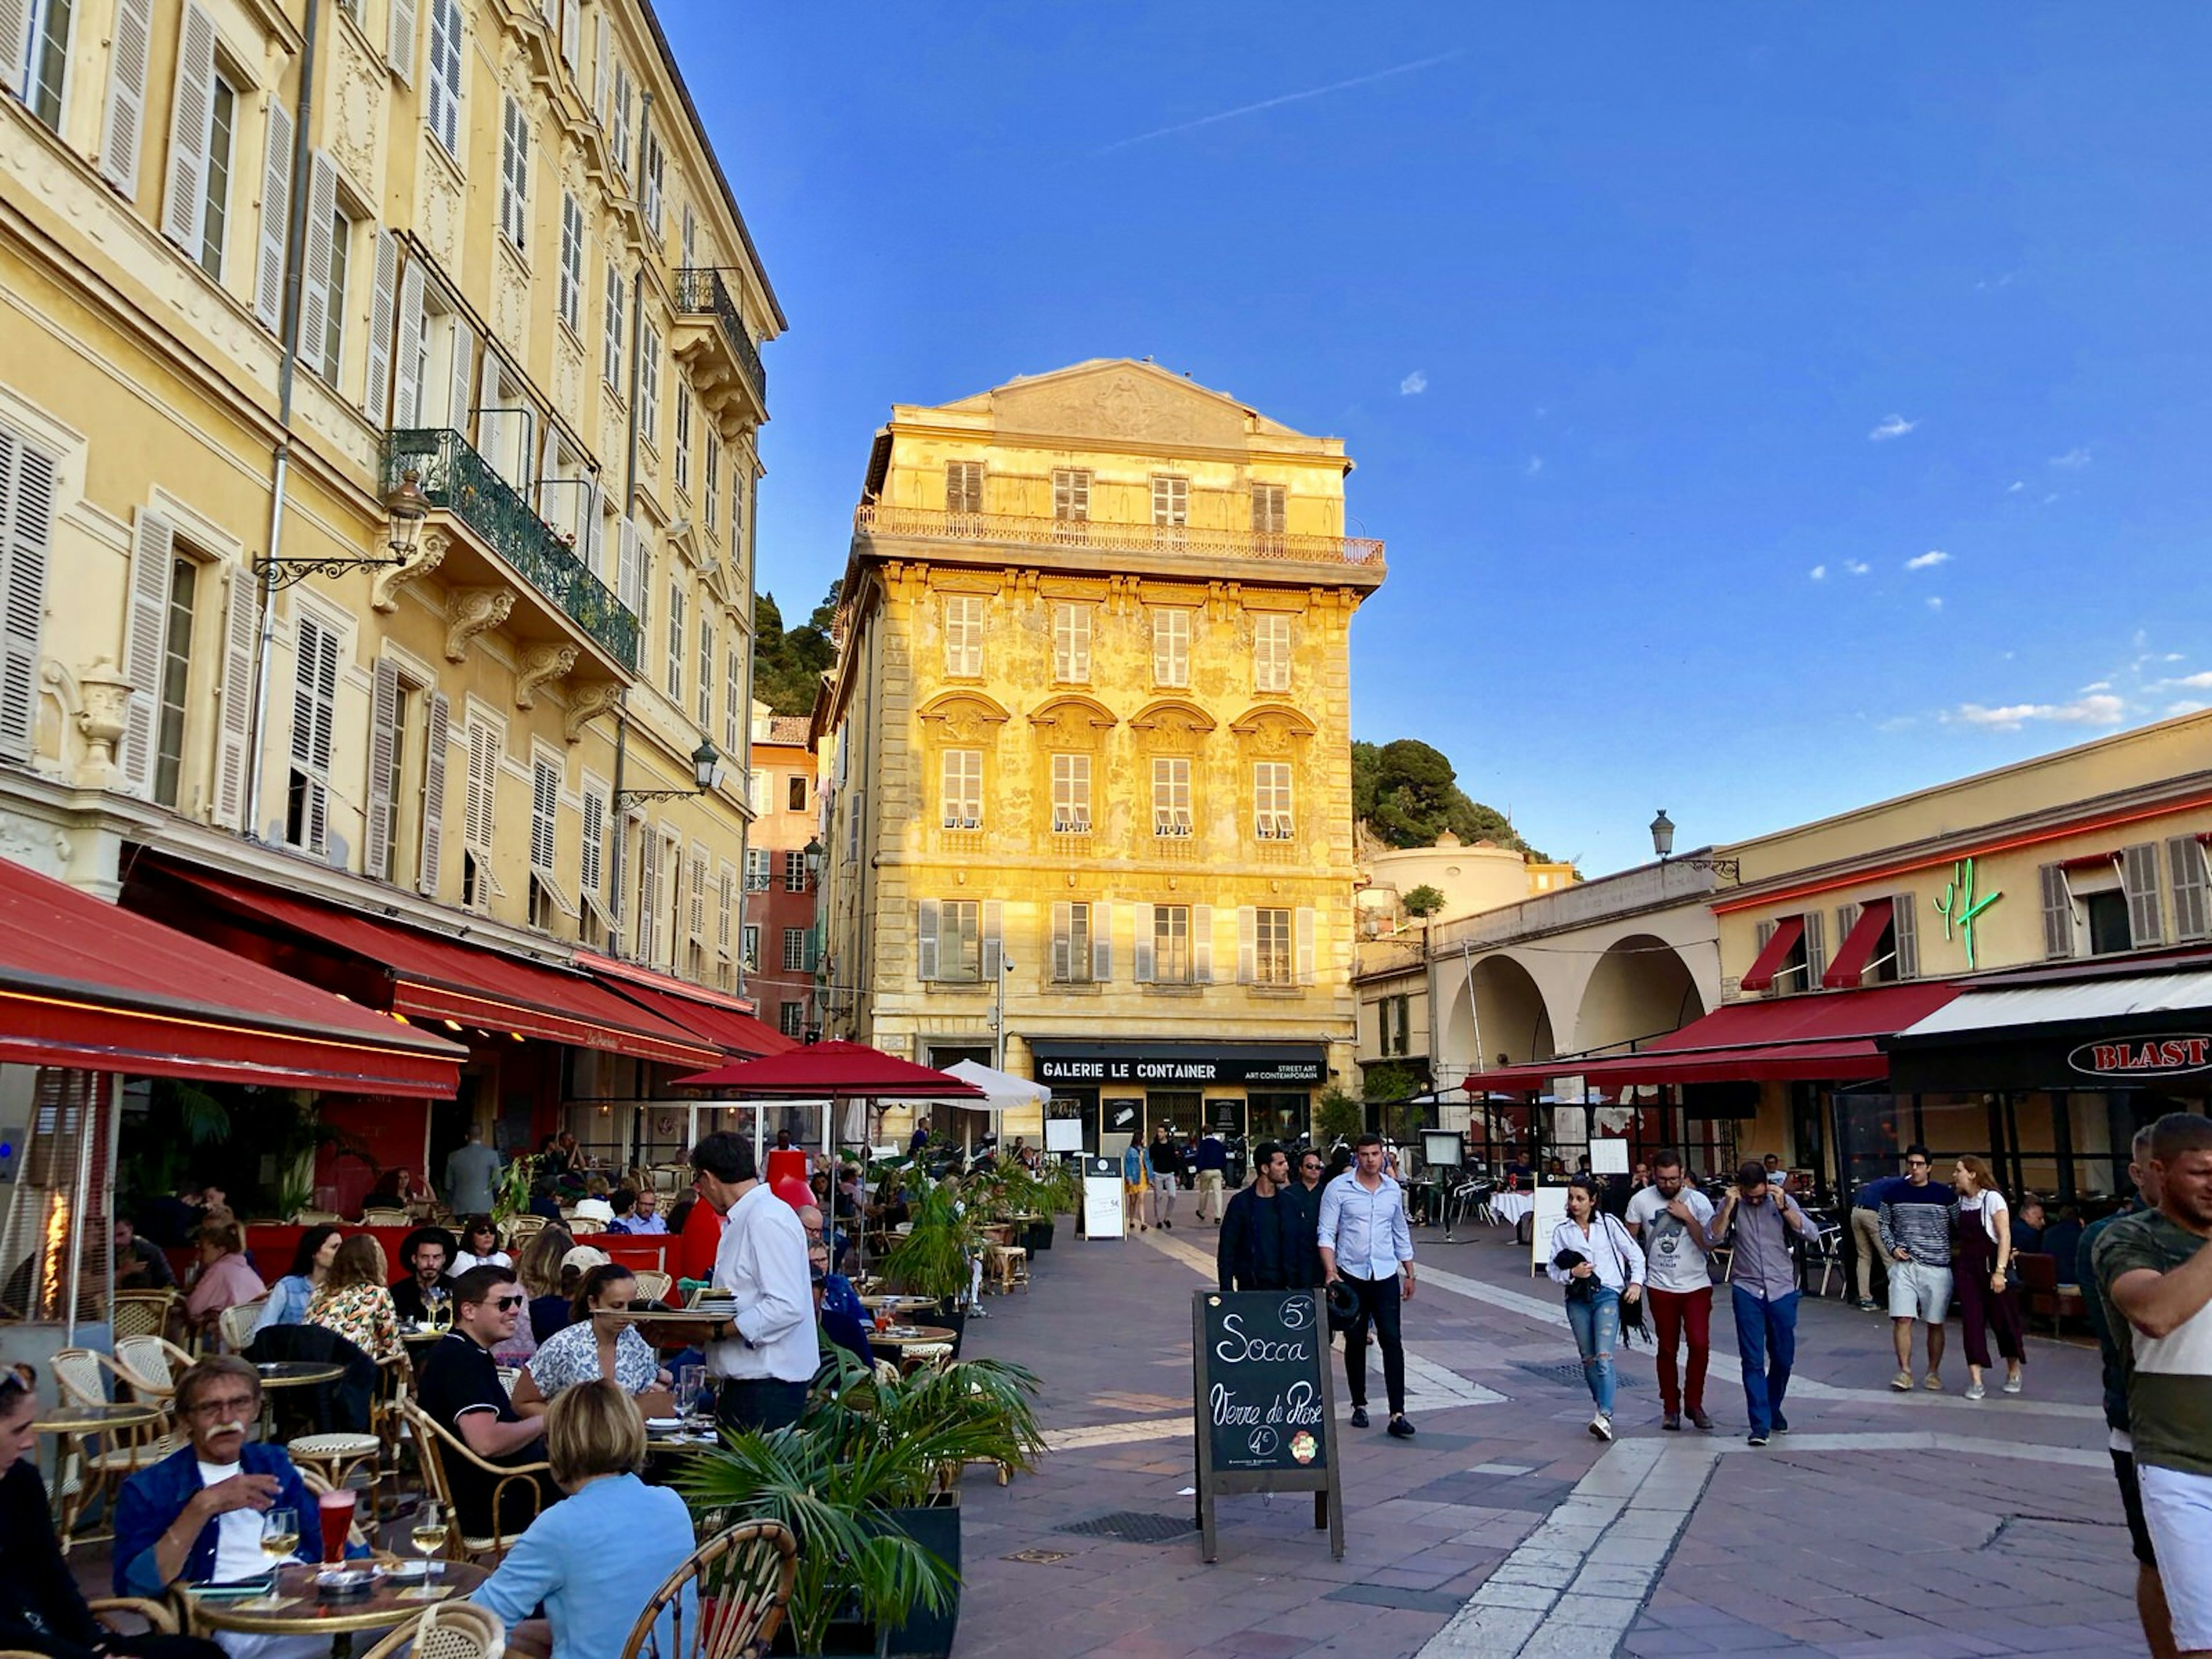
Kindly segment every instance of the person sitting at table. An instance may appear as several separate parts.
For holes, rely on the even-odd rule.
[[[635,1236],[665,1236],[671,1231],[667,1220],[659,1213],[659,1194],[650,1185],[619,1189],[612,1198],[617,1217],[608,1231]]]
[[[532,1299],[558,1297],[562,1278],[561,1261],[574,1242],[564,1227],[547,1226],[528,1239],[516,1253],[513,1271],[526,1295]],[[526,1304],[514,1336],[498,1346],[494,1358],[501,1365],[520,1365],[528,1361],[541,1339],[565,1322],[565,1317],[552,1323],[544,1333],[535,1328],[530,1306]]]
[[[512,1466],[534,1462],[543,1456],[541,1422],[520,1417],[499,1376],[493,1351],[513,1334],[527,1298],[510,1270],[488,1266],[471,1269],[454,1285],[454,1327],[435,1345],[424,1363],[417,1390],[420,1407],[488,1463]],[[445,1461],[459,1527],[469,1536],[493,1534],[495,1498],[500,1532],[517,1533],[558,1495],[538,1474],[527,1479],[495,1476],[457,1456]]]
[[[395,1299],[385,1283],[388,1270],[382,1247],[372,1235],[363,1233],[343,1241],[337,1249],[325,1281],[310,1302],[304,1322],[328,1329],[350,1342],[378,1364],[395,1363],[404,1357]]]
[[[159,1599],[176,1583],[235,1583],[265,1577],[270,1564],[261,1547],[264,1514],[273,1509],[290,1509],[307,1538],[315,1524],[317,1501],[282,1448],[247,1438],[261,1408],[261,1380],[253,1364],[234,1356],[217,1355],[197,1361],[178,1381],[173,1401],[190,1442],[166,1459],[135,1474],[124,1485],[115,1510],[112,1579],[115,1594]],[[329,1651],[329,1636],[279,1637],[224,1632],[216,1644],[234,1659],[315,1659]],[[366,1556],[367,1546],[356,1544],[347,1549],[348,1557]]]
[[[2069,1203],[2060,1205],[2057,1219],[2047,1226],[2040,1241],[2042,1251],[2053,1256],[2057,1264],[2059,1284],[2071,1284],[2080,1242],[2084,1228],[2078,1206]]]
[[[537,1344],[540,1346],[574,1321],[576,1301],[583,1279],[594,1268],[609,1264],[611,1258],[599,1248],[586,1244],[574,1244],[560,1258],[556,1291],[547,1295],[533,1296],[528,1310]]]
[[[2011,1219],[2010,1229],[2014,1253],[2041,1252],[2046,1218],[2043,1201],[2032,1194],[2025,1194]]]
[[[512,1256],[499,1248],[496,1231],[489,1215],[479,1213],[466,1216],[460,1224],[459,1246],[448,1271],[453,1279],[477,1266],[489,1265],[512,1268]]]
[[[432,1302],[449,1297],[454,1282],[448,1271],[458,1247],[452,1233],[441,1226],[422,1226],[411,1231],[403,1241],[398,1255],[408,1276],[394,1282],[389,1286],[399,1318],[419,1325],[428,1322]]]
[[[597,1220],[604,1226],[613,1220],[615,1212],[610,1200],[611,1187],[605,1177],[593,1174],[586,1182],[586,1195],[574,1205],[574,1219],[586,1221]]]
[[[213,1330],[225,1309],[259,1299],[268,1289],[246,1257],[243,1231],[235,1221],[226,1218],[203,1223],[198,1237],[201,1263],[186,1304],[187,1319],[201,1330]]]
[[[644,1426],[636,1407],[617,1386],[597,1380],[568,1389],[553,1402],[544,1419],[546,1448],[555,1483],[567,1496],[534,1520],[472,1598],[508,1625],[507,1655],[556,1659],[600,1659],[620,1653],[652,1595],[692,1553],[696,1538],[688,1507],[672,1488],[647,1485],[637,1475],[647,1451]],[[657,1652],[674,1651],[678,1608],[672,1606],[657,1622]],[[687,1588],[680,1616],[687,1631],[697,1624],[693,1589]]]
[[[253,1335],[270,1327],[305,1322],[314,1295],[323,1286],[343,1237],[339,1227],[320,1224],[304,1228],[296,1246],[290,1270],[271,1287],[266,1302],[254,1326]]]
[[[138,1237],[131,1218],[119,1215],[115,1218],[112,1231],[112,1258],[117,1290],[148,1290],[173,1288],[176,1282],[173,1270],[162,1249],[149,1239]]]
[[[666,1395],[673,1376],[659,1366],[654,1351],[633,1325],[594,1320],[595,1313],[627,1313],[636,1294],[636,1279],[632,1268],[609,1261],[583,1274],[572,1305],[570,1323],[543,1341],[517,1378],[513,1397],[517,1411],[526,1417],[540,1415],[565,1390],[580,1383],[611,1378],[630,1396],[660,1395],[641,1408],[649,1415],[668,1415],[674,1404]]]

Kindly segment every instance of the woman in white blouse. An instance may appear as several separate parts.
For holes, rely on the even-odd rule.
[[[668,1390],[672,1378],[659,1366],[653,1351],[631,1323],[595,1321],[593,1314],[627,1312],[637,1289],[633,1270],[611,1262],[592,1268],[580,1281],[574,1306],[573,1322],[541,1342],[517,1377],[512,1401],[521,1416],[539,1415],[562,1391],[581,1382],[611,1379],[639,1401],[648,1414],[666,1414],[674,1409]]]
[[[1612,1419],[1617,1382],[1612,1352],[1620,1336],[1621,1302],[1640,1299],[1647,1271],[1644,1254],[1620,1221],[1599,1209],[1598,1184],[1593,1176],[1577,1174],[1567,1190],[1567,1216],[1554,1225],[1547,1254],[1547,1273],[1565,1288],[1565,1305],[1595,1409],[1588,1431],[1600,1440],[1613,1440]]]
[[[465,1218],[459,1229],[459,1248],[449,1273],[454,1279],[475,1267],[483,1265],[510,1268],[514,1266],[509,1255],[498,1248],[496,1231],[489,1215],[477,1214]]]
[[[2007,1368],[2004,1394],[2022,1392],[2025,1350],[2018,1305],[2009,1289],[2012,1238],[2008,1206],[1986,1163],[1971,1154],[1956,1159],[1951,1182],[1959,1197],[1954,1255],[1954,1281],[1960,1310],[1969,1379],[1964,1397],[1978,1401],[1985,1396],[1984,1372],[1990,1364],[1989,1338],[1993,1333]]]

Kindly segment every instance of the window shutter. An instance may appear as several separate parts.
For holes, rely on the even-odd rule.
[[[1154,905],[1139,902],[1132,907],[1133,916],[1133,980],[1139,983],[1152,983],[1155,975],[1155,925]]]
[[[581,0],[566,0],[562,13],[560,39],[562,58],[572,78],[580,76]]]
[[[1113,907],[1107,902],[1093,902],[1091,912],[1091,976],[1095,982],[1102,983],[1110,982],[1112,967]]]
[[[250,804],[246,800],[248,740],[259,623],[258,586],[243,564],[230,568],[225,627],[215,793],[215,818],[219,826],[252,831]]]
[[[937,980],[939,971],[939,903],[934,899],[921,899],[917,905],[917,972],[919,979],[927,981]]]
[[[290,756],[295,769],[307,779],[298,846],[312,851],[323,851],[327,845],[328,777],[331,754],[337,662],[337,636],[311,618],[302,616],[298,622]]]
[[[592,478],[586,483],[583,534],[579,550],[588,569],[603,581],[606,580],[608,574],[605,567],[604,538],[605,507],[603,492],[597,480]]]
[[[611,65],[611,21],[605,11],[602,10],[597,19],[593,107],[598,121],[603,128],[607,125]]]
[[[640,859],[640,896],[636,922],[635,950],[640,959],[650,962],[658,959],[659,910],[662,891],[660,871],[661,842],[659,835],[648,826],[641,838]]]
[[[2074,922],[2072,899],[2063,866],[2056,862],[2039,866],[2045,950],[2047,958],[2069,958],[2075,954]]]
[[[1238,941],[1237,981],[1243,984],[1251,984],[1256,976],[1256,907],[1244,906],[1239,908],[1237,913]]]
[[[398,673],[393,662],[380,659],[374,664],[366,819],[364,869],[371,877],[389,881],[392,875],[389,858],[393,807],[390,775],[398,744]]]
[[[330,288],[332,263],[337,178],[335,167],[323,152],[316,151],[310,157],[299,336],[303,358],[310,363],[320,363],[331,297]],[[278,255],[279,280],[281,283],[281,247]]]
[[[255,285],[255,315],[263,325],[275,332],[281,328],[293,151],[294,122],[282,104],[271,98],[267,112],[264,183]],[[320,361],[320,335],[311,342],[302,328],[302,344],[314,361]],[[329,225],[325,221],[325,270],[327,275]]]
[[[457,319],[453,325],[450,401],[448,406],[450,427],[466,439],[470,434],[469,416],[471,408],[471,389],[476,355],[476,336],[469,326]]]
[[[1003,970],[1002,917],[1004,906],[1000,900],[986,900],[981,905],[981,953],[982,974],[987,982],[994,984]]]
[[[1316,963],[1316,910],[1310,907],[1299,907],[1294,914],[1294,939],[1297,981],[1303,986],[1315,983]]]
[[[2159,849],[2155,842],[2125,847],[2121,854],[2122,878],[2128,905],[2131,946],[2138,949],[2159,945],[2163,941]]]
[[[1754,959],[1763,957],[1776,929],[1776,924],[1771,921],[1762,921],[1755,924],[1755,943]],[[1771,981],[1763,989],[1763,994],[1771,997],[1778,994],[1775,985]]]
[[[1802,914],[1805,969],[1801,982],[1793,988],[1802,992],[1820,988],[1826,964],[1825,942],[1825,916],[1820,911],[1809,910]]]
[[[398,288],[396,354],[392,424],[397,429],[412,429],[421,426],[422,350],[425,324],[423,268],[415,258],[408,259]]]
[[[109,80],[100,160],[100,174],[127,198],[136,198],[150,53],[152,0],[118,0],[112,28]],[[21,8],[0,3],[0,27],[13,27],[13,13]],[[24,33],[18,27],[10,40],[21,39]]]
[[[386,58],[391,69],[402,82],[412,86],[418,22],[416,0],[391,0],[387,24]]]
[[[1855,902],[1838,905],[1836,914],[1837,933],[1840,949],[1842,941],[1849,940],[1863,907]]]
[[[1070,956],[1071,945],[1072,905],[1069,902],[1054,902],[1051,909],[1051,937],[1049,976],[1054,982],[1066,983],[1073,978]]]
[[[422,893],[435,897],[440,884],[447,744],[449,740],[450,702],[445,694],[434,692],[428,697],[418,884]]]
[[[162,233],[193,257],[198,257],[212,109],[216,27],[210,13],[194,0],[188,0],[181,27],[169,143],[169,170]]]
[[[2203,845],[2192,836],[2171,837],[2167,843],[2167,860],[2172,886],[2175,936],[2178,941],[2203,939],[2212,929],[2212,918],[2208,918],[2208,872]]]
[[[0,88],[21,98],[28,82],[30,61],[30,0],[0,0]]]
[[[1917,951],[1916,897],[1913,893],[1899,893],[1892,896],[1892,924],[1896,977],[1900,980],[1917,979],[1919,974]]]
[[[131,568],[130,595],[123,671],[133,688],[126,710],[121,753],[122,785],[127,793],[142,796],[150,793],[154,771],[154,755],[164,658],[171,568],[174,556],[174,527],[159,514],[141,509],[137,517]]]
[[[36,702],[46,580],[55,507],[53,461],[8,432],[0,429],[0,756],[27,761],[34,746]]]
[[[362,408],[373,427],[385,427],[390,387],[392,336],[395,325],[398,249],[397,240],[389,231],[378,230],[374,237],[372,309],[368,342],[368,368]]]
[[[1194,981],[1199,983],[1212,982],[1213,929],[1213,907],[1206,905],[1193,906],[1191,913],[1192,959]]]
[[[556,833],[560,779],[559,770],[545,760],[534,761],[532,770],[532,811],[530,857],[532,866],[547,873],[556,869]]]
[[[581,827],[580,870],[580,886],[583,894],[597,898],[602,882],[605,811],[604,798],[598,787],[587,783],[581,793]],[[726,872],[724,901],[726,909],[728,903],[728,877]]]

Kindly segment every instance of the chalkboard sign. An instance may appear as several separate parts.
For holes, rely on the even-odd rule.
[[[1316,1493],[1315,1526],[1330,1528],[1333,1553],[1341,1559],[1343,1539],[1328,1328],[1317,1296],[1310,1291],[1236,1292],[1200,1291],[1194,1293],[1194,1364],[1198,1511],[1204,1560],[1216,1559],[1214,1499],[1225,1493],[1308,1490]]]

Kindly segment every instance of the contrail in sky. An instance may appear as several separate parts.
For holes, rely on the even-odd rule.
[[[1464,55],[1460,49],[1322,86],[1284,94],[1122,139],[1103,147],[1094,154],[1101,155],[1164,137],[1182,133],[1285,105],[1317,98],[1431,67]]]

